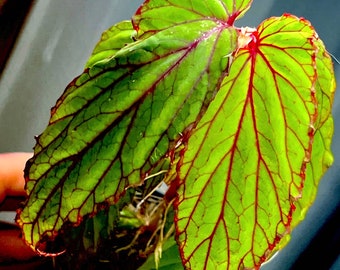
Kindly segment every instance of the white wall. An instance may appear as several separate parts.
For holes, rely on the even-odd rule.
[[[13,151],[32,151],[35,142],[33,138],[42,132],[48,123],[49,111],[70,81],[82,72],[85,63],[102,32],[116,22],[130,18],[143,0],[102,0],[98,1],[86,0],[60,0],[56,1],[50,0],[37,0],[23,30],[21,35],[17,42],[15,49],[0,79],[0,152]]]

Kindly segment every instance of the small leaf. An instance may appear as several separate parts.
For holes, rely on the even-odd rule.
[[[205,110],[216,93],[229,65],[229,58],[236,47],[237,31],[227,23],[227,15],[220,20],[195,11],[206,6],[206,2],[195,1],[195,6],[189,10],[197,16],[175,14],[179,19],[151,36],[137,37],[137,41],[126,45],[122,40],[129,40],[130,31],[129,26],[123,28],[123,39],[118,34],[119,24],[105,34],[112,35],[113,45],[110,36],[105,38],[114,49],[106,55],[98,48],[100,62],[96,57],[96,50],[85,71],[69,85],[52,110],[49,125],[37,139],[33,158],[28,162],[25,170],[26,186],[29,197],[24,208],[19,212],[18,223],[22,228],[25,241],[34,248],[42,241],[53,239],[65,223],[79,224],[84,216],[95,213],[98,205],[104,202],[112,204],[117,202],[128,187],[134,187],[142,184],[144,180],[165,158],[169,158],[184,136],[194,126]],[[150,14],[140,9],[137,17],[141,20],[145,17],[157,19],[161,16],[157,13]],[[149,1],[148,11],[152,11],[152,4],[158,1]],[[135,28],[142,28],[137,21],[133,22]],[[108,44],[102,41],[104,51]]]
[[[160,260],[159,266],[160,267],[156,268],[155,263],[154,254],[150,255],[147,260],[138,270],[183,270],[182,260],[181,260],[178,249],[178,246],[174,238],[169,238],[164,244],[163,249],[162,256]]]
[[[180,187],[178,194],[176,223],[178,241],[183,262],[188,269],[239,269],[258,268],[269,255],[283,236],[290,231],[296,201],[300,198],[304,180],[317,182],[325,169],[322,165],[313,163],[324,161],[313,154],[310,162],[315,127],[316,153],[322,157],[330,157],[329,144],[332,134],[327,130],[331,126],[330,109],[334,84],[326,82],[331,78],[331,69],[324,51],[316,57],[319,45],[316,33],[308,22],[290,15],[285,15],[279,18],[271,18],[263,22],[257,30],[241,29],[239,40],[240,48],[231,66],[229,74],[222,83],[221,88],[205,114],[191,135],[179,169]],[[315,193],[315,185],[312,185],[308,193]],[[307,207],[308,195],[301,208]],[[318,61],[326,57],[325,62]]]

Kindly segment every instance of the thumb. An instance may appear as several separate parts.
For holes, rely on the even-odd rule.
[[[1,203],[6,196],[22,196],[26,195],[24,188],[25,184],[23,173],[26,161],[34,155],[32,153],[18,152],[16,153],[4,153],[0,154],[0,201]]]

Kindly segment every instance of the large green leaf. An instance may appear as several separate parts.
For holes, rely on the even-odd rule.
[[[88,64],[88,68],[68,86],[52,111],[48,127],[37,139],[33,158],[28,162],[25,170],[26,186],[29,197],[24,208],[19,212],[18,221],[22,228],[24,237],[29,246],[41,248],[39,242],[54,238],[65,223],[79,224],[84,216],[95,213],[97,206],[104,202],[113,203],[117,202],[128,187],[140,185],[143,181],[162,160],[170,155],[202,115],[219,88],[221,82],[229,68],[229,59],[237,45],[237,30],[231,25],[237,16],[244,12],[249,6],[251,1],[155,1],[145,2],[134,18],[133,23],[134,29],[138,30],[137,41],[124,45],[132,41],[130,37],[131,29],[125,25],[121,37],[118,33],[122,23],[105,33],[113,38],[106,36],[98,46]],[[109,42],[113,50],[103,55]],[[153,22],[158,25],[157,30],[153,26]],[[161,25],[161,21],[167,22]]]
[[[240,269],[257,268],[270,254],[282,237],[286,235],[298,222],[291,218],[301,214],[313,199],[308,196],[315,193],[316,185],[327,166],[331,165],[330,142],[332,134],[332,121],[330,117],[330,108],[334,86],[332,82],[332,69],[323,47],[314,30],[307,21],[288,15],[277,18],[271,18],[263,22],[256,30],[242,29],[239,41],[240,48],[231,66],[229,74],[222,83],[221,88],[205,114],[190,136],[179,170],[180,188],[178,192],[176,224],[177,228],[177,235],[183,262],[188,269]],[[300,197],[304,182],[312,182],[307,189],[307,194],[293,215],[296,202]],[[312,151],[313,139],[315,143]]]

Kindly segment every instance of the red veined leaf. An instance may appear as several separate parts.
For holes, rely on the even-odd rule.
[[[231,66],[229,75],[225,78],[218,93],[201,120],[191,134],[178,169],[180,185],[176,206],[178,211],[175,220],[177,228],[177,237],[183,262],[188,269],[248,269],[257,268],[266,260],[282,237],[286,235],[297,222],[291,223],[296,201],[300,198],[304,181],[318,181],[327,166],[331,163],[329,146],[332,133],[326,130],[331,127],[330,108],[334,84],[326,82],[332,70],[326,62],[326,78],[318,78],[319,71],[324,65],[317,59],[324,58],[324,50],[317,56],[320,43],[314,30],[306,20],[289,15],[285,15],[279,18],[271,18],[263,22],[256,30],[242,29],[239,41],[240,48]],[[313,139],[318,139],[314,151],[327,159],[312,156]],[[307,197],[300,210],[307,206]],[[314,191],[316,187],[312,185],[309,189]]]
[[[165,158],[169,158],[183,137],[197,122],[216,93],[229,65],[229,59],[237,45],[237,30],[229,25],[227,16],[222,18],[207,17],[203,14],[194,18],[177,14],[172,17],[180,17],[175,23],[151,36],[136,37],[137,41],[126,45],[122,40],[129,39],[129,27],[124,28],[123,38],[119,37],[117,30],[121,25],[105,33],[114,35],[102,41],[103,47],[106,40],[113,41],[113,50],[105,56],[101,54],[96,58],[97,50],[94,51],[94,60],[89,62],[87,69],[69,85],[52,110],[48,127],[37,139],[33,158],[28,162],[25,170],[26,186],[29,197],[24,208],[19,211],[17,222],[22,228],[25,241],[33,247],[40,246],[42,241],[53,240],[64,224],[79,224],[85,215],[94,214],[97,210],[97,206],[105,202],[113,204],[117,202],[128,187],[134,187],[142,184],[144,180]],[[150,15],[152,4],[159,1],[148,1],[148,13],[141,8],[135,18],[159,18],[163,8],[156,8],[159,13]],[[190,11],[203,10],[199,4],[206,5],[206,1],[196,2]],[[235,6],[248,7],[245,1],[234,1]],[[232,17],[239,13],[234,7]],[[115,49],[120,46],[124,46],[119,50]]]

